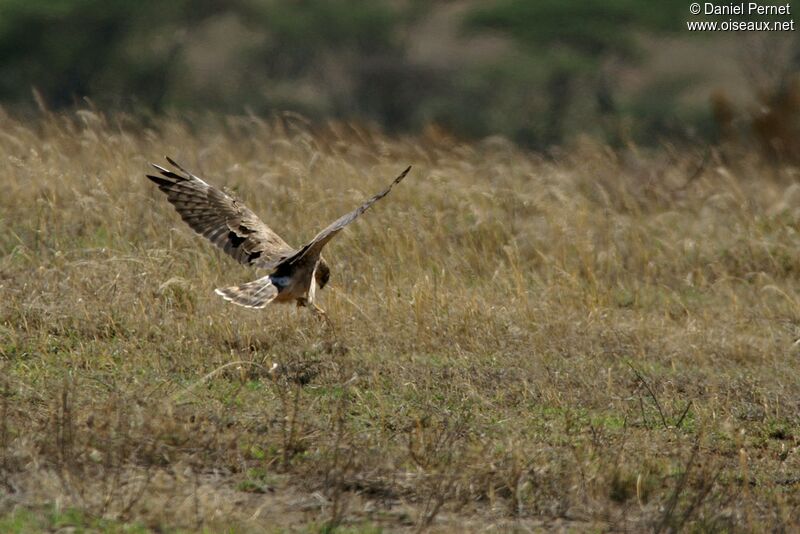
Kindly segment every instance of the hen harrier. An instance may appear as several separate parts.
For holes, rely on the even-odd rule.
[[[162,176],[146,175],[166,194],[168,200],[186,223],[196,232],[206,237],[215,245],[244,265],[268,271],[268,275],[242,285],[216,289],[215,292],[234,304],[250,308],[263,308],[270,302],[296,302],[298,306],[307,306],[314,312],[323,316],[325,312],[314,301],[316,288],[324,288],[330,278],[330,268],[321,256],[322,249],[333,237],[383,197],[409,173],[411,167],[406,168],[389,186],[354,210],[340,217],[316,235],[311,241],[296,249],[291,247],[240,201],[209,184],[184,169],[168,156],[167,160],[177,171],[152,164]]]

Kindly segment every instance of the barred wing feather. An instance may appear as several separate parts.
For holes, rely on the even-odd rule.
[[[204,236],[230,256],[244,265],[272,270],[280,262],[297,251],[290,246],[240,201],[209,184],[184,169],[167,156],[167,161],[177,170],[172,170],[153,164],[154,168],[159,171],[160,175],[147,175],[167,196],[168,200],[186,223],[196,232]]]

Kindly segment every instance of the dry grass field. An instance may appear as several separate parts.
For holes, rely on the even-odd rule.
[[[673,149],[613,151],[585,140],[546,157],[523,152],[496,138],[469,145],[435,134],[397,139],[344,123],[311,127],[295,116],[136,120],[89,111],[24,120],[0,115],[0,532],[70,529],[92,532],[435,531],[789,531],[800,527],[800,196],[797,170],[769,166],[746,154],[719,155]],[[190,231],[144,174],[167,154],[208,180],[231,189],[294,246],[378,190],[409,164],[415,166],[404,182],[326,248],[333,279],[319,299],[334,323],[330,330],[303,309],[278,305],[256,312],[225,303],[212,290],[256,277]]]

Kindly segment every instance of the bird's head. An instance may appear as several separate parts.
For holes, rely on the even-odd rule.
[[[324,288],[328,282],[330,278],[330,269],[328,265],[321,257],[316,269],[315,274],[316,281],[320,289]]]

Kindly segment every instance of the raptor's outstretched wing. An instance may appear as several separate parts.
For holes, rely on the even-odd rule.
[[[167,160],[178,172],[153,164],[161,176],[147,175],[167,196],[169,201],[182,218],[193,230],[207,238],[226,253],[244,265],[272,269],[276,263],[294,254],[296,250],[291,247],[241,202],[209,184],[184,169],[167,156]]]
[[[323,248],[336,234],[366,211],[376,202],[388,194],[395,185],[402,181],[412,168],[409,166],[385,189],[374,196],[352,211],[342,216],[320,232],[309,242],[303,246],[293,254],[280,263],[283,265],[289,265],[295,263],[308,256],[314,257],[319,256]]]

